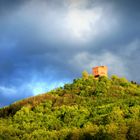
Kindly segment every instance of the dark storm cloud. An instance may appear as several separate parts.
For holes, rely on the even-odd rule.
[[[117,74],[120,76],[125,76],[130,80],[140,81],[140,77],[136,76],[140,67],[139,63],[140,57],[139,55],[140,51],[140,26],[139,28],[140,20],[140,2],[137,0],[133,1],[129,0],[63,0],[58,2],[57,0],[11,0],[1,0],[0,3],[0,100],[1,106],[5,105],[22,98],[33,95],[37,92],[43,92],[56,86],[71,80],[76,77],[85,69],[91,71],[92,66],[103,64],[108,65],[109,69],[109,74]],[[41,91],[40,88],[44,88]]]
[[[13,12],[12,11],[17,9],[21,6],[23,6],[21,5],[25,3],[29,0],[11,0],[13,1],[9,0],[1,0],[0,3],[0,15],[1,17],[4,13],[5,16],[5,14],[9,14],[9,12]]]

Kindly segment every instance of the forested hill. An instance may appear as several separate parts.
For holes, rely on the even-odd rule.
[[[116,76],[112,76],[111,78],[103,77],[96,79],[90,74],[89,76],[87,72],[83,72],[82,78],[74,79],[72,84],[67,84],[63,87],[58,88],[47,93],[19,101],[7,107],[0,109],[0,140],[119,140],[140,140],[140,86],[136,83],[127,81],[125,78],[120,78]]]

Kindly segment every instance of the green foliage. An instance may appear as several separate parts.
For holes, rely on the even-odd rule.
[[[139,140],[140,138],[140,122],[139,121],[135,121],[131,123],[129,127],[129,129],[127,133],[128,135],[127,136],[128,140]]]
[[[0,109],[0,140],[25,140],[29,139],[34,140],[97,140],[119,140],[117,139],[126,140],[136,140],[140,139],[140,86],[134,82],[130,82],[124,78],[120,78],[116,76],[112,76],[110,79],[106,77],[100,77],[96,79],[91,75],[84,71],[81,78],[74,79],[72,84],[67,84],[63,87],[58,88],[53,90],[48,93],[29,98],[15,103],[9,106]]]
[[[82,73],[82,77],[84,80],[88,79],[89,75],[87,71],[83,71]]]

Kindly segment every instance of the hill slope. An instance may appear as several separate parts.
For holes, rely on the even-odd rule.
[[[117,76],[113,76],[109,79],[105,77],[101,77],[98,79],[94,79],[93,75],[83,74],[82,78],[75,79],[72,84],[67,84],[63,87],[54,90],[45,94],[40,95],[23,100],[15,103],[7,107],[0,109],[0,140],[29,140],[27,139],[35,140],[61,140],[65,139],[70,140],[92,140],[96,139],[111,140],[119,139],[124,140],[140,139],[140,86],[134,83],[128,81],[124,78],[118,78]]]

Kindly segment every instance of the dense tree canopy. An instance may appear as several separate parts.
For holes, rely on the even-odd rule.
[[[0,140],[29,140],[27,139],[36,140],[64,140],[62,139],[71,140],[110,140],[115,140],[119,139],[124,140],[140,140],[140,86],[134,82],[130,82],[124,78],[120,78],[114,75],[110,78],[104,77],[100,77],[96,79],[91,75],[84,71],[81,78],[74,79],[72,84],[67,84],[63,87],[58,88],[51,91],[45,94],[40,95],[26,99],[22,100],[4,108],[0,109]]]

